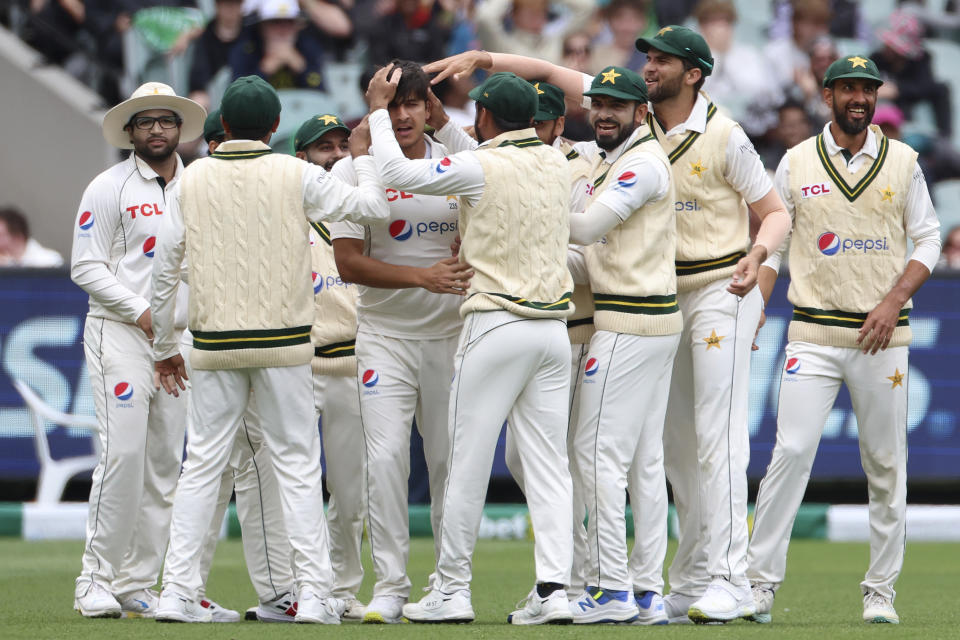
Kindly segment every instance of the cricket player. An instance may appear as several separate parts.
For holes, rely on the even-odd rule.
[[[326,463],[326,482],[330,495],[327,518],[330,540],[330,552],[335,578],[334,597],[346,601],[344,619],[362,620],[366,611],[356,596],[363,578],[361,549],[366,508],[365,455],[356,382],[357,366],[355,351],[358,294],[356,286],[342,280],[337,270],[330,231],[322,222],[311,222],[310,241],[313,270],[312,275],[316,315],[311,333],[314,355],[311,365],[314,384],[314,408],[317,418],[323,417],[321,434]],[[350,155],[348,141],[350,130],[337,115],[319,114],[304,122],[294,136],[295,156],[330,171],[337,162]]]
[[[309,339],[315,314],[310,285],[309,221],[320,222],[347,218],[362,222],[385,219],[388,214],[380,183],[369,160],[357,159],[360,187],[346,186],[318,166],[272,152],[266,143],[279,124],[280,102],[275,90],[256,75],[236,79],[224,94],[220,110],[227,138],[213,156],[195,161],[185,172],[179,196],[183,215],[172,216],[162,238],[162,264],[154,271],[155,345],[156,368],[165,389],[171,393],[184,386],[184,366],[171,331],[172,300],[178,287],[184,252],[189,248],[190,297],[189,321],[194,340],[192,355],[194,400],[191,409],[195,437],[188,442],[187,459],[177,490],[157,620],[208,622],[211,614],[197,603],[202,534],[208,529],[221,477],[231,451],[237,425],[247,407],[252,388],[279,485],[282,508],[296,568],[297,622],[338,624],[346,604],[330,595],[334,586],[321,493],[320,440],[313,414],[310,367],[314,349]],[[358,156],[364,155],[369,142],[360,135],[350,150]]]
[[[940,254],[939,225],[917,157],[910,147],[887,137],[871,122],[882,80],[874,62],[861,54],[839,58],[826,70],[822,96],[834,115],[821,132],[789,150],[778,166],[774,182],[794,221],[789,257],[791,281],[788,296],[795,309],[789,327],[778,409],[776,446],[758,495],[747,569],[756,602],[755,622],[770,622],[774,595],[785,578],[787,549],[794,519],[802,500],[824,425],[842,383],[847,385],[857,420],[861,459],[868,483],[870,532],[870,562],[861,586],[864,622],[897,624],[894,584],[902,568],[905,538],[908,384],[911,298],[929,276]],[[781,250],[763,265],[760,289],[769,298],[780,262]],[[913,242],[913,252],[907,253],[907,238]]]
[[[336,265],[343,281],[359,284],[355,395],[359,397],[362,429],[367,461],[365,470],[370,545],[376,579],[372,600],[365,609],[364,623],[401,623],[403,605],[408,601],[411,583],[406,572],[409,550],[408,479],[410,471],[410,433],[414,417],[422,438],[429,476],[432,526],[437,540],[449,448],[447,410],[457,337],[462,324],[457,310],[471,270],[450,256],[450,246],[457,234],[458,198],[448,194],[415,194],[389,184],[385,194],[390,213],[389,223],[365,226],[346,223],[331,226]],[[447,155],[446,149],[422,133],[429,114],[427,96],[429,81],[418,64],[404,61],[395,63],[402,70],[396,95],[387,107],[396,140],[408,157],[435,161]],[[351,185],[357,179],[352,160],[344,159],[335,166],[332,173]]]
[[[571,185],[570,192],[571,210],[580,211],[585,209],[591,169],[590,162],[577,150],[586,143],[572,145],[561,137],[564,127],[566,110],[563,91],[558,87],[545,82],[537,81],[532,83],[538,94],[538,110],[534,117],[534,127],[539,139],[544,143],[560,150],[568,160]],[[578,419],[580,381],[587,358],[590,339],[594,332],[592,295],[585,277],[580,283],[574,276],[575,285],[572,300],[576,308],[567,320],[568,336],[571,343],[571,378],[567,440],[568,450],[572,450]],[[575,468],[575,456],[569,456],[573,493],[573,509],[574,557],[568,596],[575,597],[585,589],[589,555],[584,524],[586,513],[579,476]],[[478,143],[447,117],[438,99],[432,103],[430,124],[436,129],[436,137],[452,152],[476,148]],[[521,490],[525,491],[522,464],[515,440],[508,429],[505,450],[506,464]],[[568,263],[575,262],[585,272],[583,248],[578,245],[569,245]]]
[[[679,548],[670,569],[671,594],[662,600],[670,623],[724,621],[751,614],[752,604],[746,579],[748,430],[747,413],[750,349],[763,304],[755,286],[760,262],[783,242],[791,222],[755,151],[739,125],[722,115],[699,88],[713,67],[712,53],[700,34],[676,25],[663,28],[654,38],[637,40],[637,46],[649,56],[643,71],[653,109],[647,123],[667,153],[676,187],[678,301],[685,320],[672,378],[664,436],[664,466],[672,487],[680,525]],[[637,531],[651,532],[636,543],[630,558],[637,599],[659,609],[667,529],[635,512]],[[471,51],[427,68],[461,74],[467,67],[511,68],[531,77],[544,77],[563,86],[568,96],[579,97],[578,83],[587,87],[588,76],[536,60]],[[631,472],[632,497],[657,483],[648,471],[658,468],[655,460],[638,460]],[[747,203],[763,221],[756,240],[750,247]],[[727,505],[723,508],[701,509],[701,505]]]
[[[150,588],[156,583],[167,541],[172,500],[180,469],[187,399],[156,392],[152,363],[151,278],[157,239],[164,219],[177,206],[170,196],[182,176],[183,165],[175,150],[178,143],[194,140],[201,134],[206,113],[199,104],[176,95],[168,85],[151,82],[140,86],[128,99],[108,111],[103,120],[103,135],[113,147],[133,150],[128,158],[97,176],[85,190],[77,215],[71,263],[71,279],[91,297],[84,330],[84,349],[94,397],[101,456],[93,475],[81,572],[76,581],[74,608],[86,617],[119,617],[124,613],[153,617],[159,596]],[[172,321],[168,326],[171,335],[177,335]]]
[[[432,194],[453,193],[461,197],[459,258],[475,271],[460,311],[465,321],[457,351],[449,415],[451,445],[448,476],[443,495],[443,519],[437,531],[439,557],[430,592],[418,602],[405,605],[402,615],[412,622],[469,622],[475,618],[470,593],[472,551],[475,545],[496,444],[505,419],[518,442],[535,536],[536,584],[522,607],[507,618],[513,625],[571,621],[564,585],[568,582],[572,557],[572,499],[565,442],[569,371],[569,346],[563,320],[568,313],[572,281],[566,266],[569,200],[569,172],[564,155],[537,139],[531,123],[537,109],[536,89],[513,74],[495,74],[470,93],[477,102],[475,130],[482,146],[443,159],[406,159],[391,131],[389,116],[385,109],[395,94],[399,74],[389,67],[375,74],[368,90],[374,156],[386,184],[405,191]],[[537,181],[518,182],[517,176],[537,176]]]

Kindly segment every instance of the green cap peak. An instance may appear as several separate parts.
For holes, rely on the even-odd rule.
[[[670,25],[662,28],[651,38],[637,38],[635,47],[640,51],[646,53],[651,48],[686,60],[702,70],[703,77],[708,76],[713,72],[714,60],[709,47],[703,36],[691,29],[678,25]]]
[[[298,129],[294,138],[294,151],[300,151],[330,131],[339,129],[344,131],[349,134],[350,130],[337,115],[329,114],[318,114],[305,121]]]

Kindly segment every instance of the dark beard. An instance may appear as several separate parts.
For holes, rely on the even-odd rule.
[[[606,151],[610,151],[616,148],[624,142],[636,129],[636,125],[631,122],[627,125],[621,125],[620,128],[619,133],[613,140],[601,142],[596,130],[596,125],[594,125],[595,135],[595,142],[600,148]]]
[[[480,108],[478,104],[475,112],[474,133],[478,143],[481,144],[485,141],[483,136],[480,133],[479,126]]]
[[[149,143],[145,141],[142,145],[135,145],[135,151],[137,155],[146,160],[157,161],[163,161],[169,158],[176,150],[177,143],[172,141],[161,150],[155,151],[149,147]]]
[[[669,84],[664,84],[662,79],[657,83],[655,88],[649,92],[648,100],[654,104],[675,97],[681,92],[683,75],[677,77]]]
[[[846,117],[845,109],[839,109],[834,101],[833,110],[833,115],[834,121],[844,134],[851,135],[856,135],[864,131],[872,121],[875,109],[875,106],[865,105],[866,112],[863,121],[859,123],[855,123]]]

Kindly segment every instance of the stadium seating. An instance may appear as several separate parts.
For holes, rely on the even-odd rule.
[[[931,188],[932,196],[941,225],[941,238],[945,240],[949,230],[956,226],[960,225],[960,192],[960,179],[936,182]]]
[[[30,386],[14,378],[13,385],[24,400],[30,413],[35,432],[35,444],[41,468],[36,499],[37,504],[49,505],[59,503],[66,484],[76,474],[91,470],[96,466],[100,456],[99,441],[93,437],[94,451],[91,455],[70,457],[57,460],[52,457],[47,436],[47,423],[63,426],[81,428],[96,432],[97,424],[95,417],[68,414],[55,410],[43,401]]]

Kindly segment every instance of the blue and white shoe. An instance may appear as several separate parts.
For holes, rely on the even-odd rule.
[[[638,618],[639,612],[632,591],[626,590],[621,591],[602,589],[598,587],[587,587],[583,594],[575,601],[569,604],[574,624],[627,623],[632,622]]]
[[[666,613],[663,599],[661,595],[654,591],[646,591],[635,593],[635,598],[639,611],[639,617],[631,624],[638,625],[663,625],[668,624],[668,617]]]

